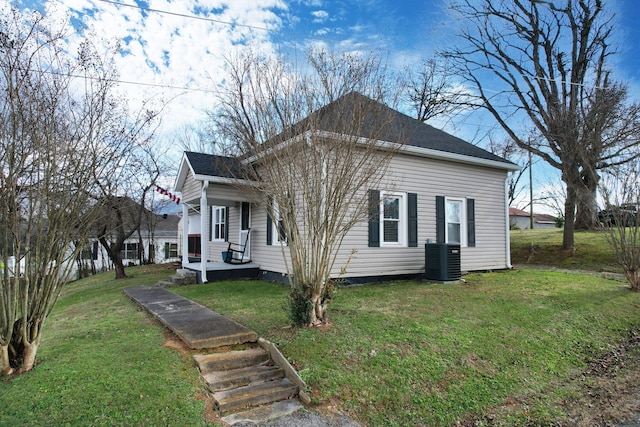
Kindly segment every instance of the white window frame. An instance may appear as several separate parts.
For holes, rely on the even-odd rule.
[[[165,255],[165,259],[176,258],[178,257],[178,243],[176,242],[164,242],[164,250],[163,255]],[[172,254],[175,253],[175,255]]]
[[[467,207],[466,198],[456,197],[445,197],[445,242],[452,244],[460,244],[461,247],[467,247],[468,240],[467,223]],[[449,203],[459,203],[460,207],[460,242],[450,242],[449,230],[450,218],[450,214]]]
[[[273,214],[274,218],[272,218],[272,230],[273,242],[284,246],[288,246],[287,240],[281,240],[280,238],[279,225],[282,220],[280,213],[279,206],[276,200],[272,201]]]
[[[121,252],[121,258],[124,260],[139,260],[139,242],[124,242]],[[129,257],[132,253],[134,257]]]
[[[408,234],[407,197],[407,193],[401,192],[380,191],[380,246],[385,247],[407,247]],[[398,236],[398,242],[386,242],[384,239],[384,227],[385,223],[384,210],[384,200],[390,198],[397,198],[399,201]]]
[[[212,224],[213,230],[212,237],[212,241],[225,241],[226,236],[229,231],[225,229],[226,227],[226,207],[219,207],[217,206],[213,208],[213,219]],[[221,229],[224,232],[220,233]]]

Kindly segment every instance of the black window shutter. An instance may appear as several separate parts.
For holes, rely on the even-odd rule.
[[[418,221],[417,198],[417,193],[408,193],[408,247],[418,247]]]
[[[225,207],[225,226],[224,224],[225,230],[224,229],[225,238],[225,242],[228,242],[229,240],[229,207]]]
[[[445,196],[436,196],[436,243],[445,243]]]
[[[368,234],[368,247],[380,247],[380,190],[369,190],[369,211]]]
[[[266,244],[268,245],[272,245],[273,236],[272,235],[273,228],[272,219],[271,214],[272,216],[272,200],[269,196],[267,203],[267,214],[266,241],[267,239]]]
[[[208,220],[209,230],[209,241],[212,241],[213,239],[213,217],[214,213],[213,210],[213,206],[209,206],[208,212],[209,222]]]
[[[475,202],[473,198],[468,198],[467,201],[467,245],[470,247],[476,247],[475,232]]]

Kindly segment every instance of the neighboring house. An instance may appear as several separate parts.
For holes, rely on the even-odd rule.
[[[158,215],[144,208],[139,232],[135,232],[126,240],[120,253],[125,266],[130,265],[139,265],[143,262],[163,263],[180,261],[178,229],[180,219],[179,215]],[[104,247],[94,238],[88,248],[82,252],[80,263],[85,274],[113,269],[113,265]]]
[[[392,199],[399,209],[395,218],[400,232],[392,236],[383,235],[385,215],[375,215],[351,229],[343,241],[332,275],[338,277],[350,254],[355,252],[343,277],[359,281],[375,278],[417,276],[425,273],[425,242],[460,242],[461,270],[466,271],[510,268],[509,219],[506,192],[511,172],[519,168],[514,164],[462,140],[386,107],[392,118],[391,129],[403,129],[409,137],[389,163],[390,176],[376,188],[365,189],[375,211],[382,209],[381,198]],[[276,279],[287,274],[281,248],[277,242],[277,224],[268,217],[266,203],[260,203],[243,193],[235,183],[233,171],[241,159],[191,152],[185,152],[181,161],[174,190],[182,193],[183,209],[182,241],[188,241],[188,245],[182,245],[183,267],[199,270],[201,281],[213,280],[204,261],[221,261],[221,253],[226,250],[228,242],[243,243],[250,228],[249,256],[263,277]],[[390,129],[380,145],[397,143]],[[339,100],[323,108],[330,110]],[[362,97],[357,92],[345,96]]]
[[[518,229],[531,229],[531,213],[516,208],[510,207],[509,210],[509,219],[511,228]],[[533,229],[542,228],[557,228],[557,219],[551,215],[543,214],[533,214]]]

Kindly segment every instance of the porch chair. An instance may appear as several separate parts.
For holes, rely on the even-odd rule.
[[[243,264],[252,262],[250,259],[244,259],[245,252],[247,248],[251,229],[249,228],[246,235],[245,240],[243,244],[229,242],[227,251],[224,258],[223,262],[230,264]]]

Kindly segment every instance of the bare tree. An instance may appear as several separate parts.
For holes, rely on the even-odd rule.
[[[515,201],[520,197],[523,188],[522,185],[522,180],[528,173],[531,166],[528,159],[527,159],[525,150],[521,149],[513,140],[509,139],[498,141],[490,137],[489,143],[487,148],[490,152],[510,161],[520,166],[520,170],[514,172],[509,182],[508,195],[508,205],[513,206]]]
[[[122,254],[128,240],[140,236],[142,223],[147,223],[146,218],[152,214],[147,207],[162,169],[157,156],[148,144],[149,140],[143,130],[155,116],[155,112],[150,114],[141,126],[136,127],[140,133],[137,132],[127,138],[126,143],[116,144],[117,149],[111,152],[119,159],[115,163],[114,158],[104,159],[118,166],[117,172],[103,178],[98,186],[99,190],[95,193],[96,201],[95,209],[100,212],[97,216],[99,220],[94,223],[94,232],[102,246],[105,250],[114,267],[116,279],[127,278]],[[135,257],[142,262],[145,258],[144,246],[139,238]],[[143,139],[139,141],[140,135],[145,135]]]
[[[602,218],[605,233],[608,242],[614,253],[617,263],[621,266],[632,291],[640,291],[640,180],[639,169],[640,165],[637,161],[621,166],[604,178],[601,187],[601,192],[604,198],[607,215]]]
[[[460,44],[444,53],[447,57],[457,62],[458,71],[475,90],[482,104],[493,116],[508,135],[522,148],[530,151],[561,172],[567,195],[564,206],[565,223],[563,241],[563,248],[573,248],[576,205],[581,206],[580,219],[593,223],[598,170],[628,161],[637,155],[638,107],[627,102],[623,86],[611,80],[606,64],[611,54],[612,17],[607,15],[603,0],[574,0],[552,1],[518,0],[499,2],[488,0],[452,0],[452,10],[458,13],[464,25],[459,31]],[[539,137],[533,140],[521,138],[523,124]]]
[[[119,45],[114,45],[109,56],[99,54],[90,43],[85,43],[78,56],[88,75],[87,84],[92,90],[88,93],[100,92],[102,97],[87,99],[90,123],[86,130],[88,137],[95,141],[99,141],[99,149],[92,153],[92,160],[95,164],[97,173],[91,177],[94,222],[92,230],[93,236],[105,250],[114,267],[116,278],[127,278],[121,254],[126,241],[138,231],[146,206],[147,197],[153,190],[161,170],[160,157],[152,144],[159,110],[153,107],[149,101],[144,101],[141,107],[134,113],[129,109],[127,99],[115,92],[115,83],[119,77],[112,57],[118,53]],[[108,169],[108,175],[99,172]]]
[[[113,135],[122,134],[125,122],[118,120],[120,127],[114,126],[114,111],[122,111],[114,95],[114,77],[112,63],[100,61],[88,39],[80,45],[77,54],[72,57],[65,42],[66,22],[53,24],[37,13],[22,14],[15,10],[0,20],[0,80],[2,87],[0,100],[0,261],[0,374],[21,373],[33,369],[44,325],[56,302],[61,290],[75,267],[75,261],[88,242],[96,221],[100,220],[100,212],[95,209],[97,195],[108,178],[119,173],[119,164],[114,161]]]
[[[85,73],[87,64],[69,59],[63,52],[64,27],[57,28],[49,25],[45,18],[35,13],[24,16],[16,11],[0,20],[0,78],[3,90],[0,99],[0,222],[2,269],[0,273],[0,374],[29,371],[34,365],[43,327],[57,299],[61,289],[74,267],[74,261],[80,249],[74,242],[86,242],[93,217],[86,214],[90,204],[92,176],[104,174],[93,162],[99,144],[88,136],[87,130],[93,123],[88,101],[103,97],[105,93],[86,91],[84,97],[75,96],[80,90],[71,76]]]
[[[224,132],[225,138],[234,142],[250,166],[241,176],[252,183],[244,188],[267,207],[270,220],[277,225],[278,232],[271,238],[281,245],[291,287],[290,316],[294,324],[317,325],[327,321],[327,308],[332,296],[333,287],[331,274],[344,238],[349,230],[369,214],[367,190],[375,187],[385,174],[389,160],[395,153],[396,147],[382,146],[380,140],[388,140],[395,130],[402,139],[402,130],[390,128],[388,109],[355,91],[365,93],[377,100],[390,92],[386,85],[384,68],[376,56],[338,55],[317,50],[309,52],[308,69],[312,71],[305,75],[289,69],[283,60],[263,58],[250,54],[238,56],[229,62],[230,83],[215,112],[216,127]]]
[[[407,68],[407,79],[404,97],[414,110],[416,119],[422,122],[427,122],[433,118],[452,114],[463,109],[475,108],[479,105],[473,105],[473,99],[459,87],[455,86],[453,69],[444,62],[444,58],[430,58],[423,59],[418,69],[411,67]]]

